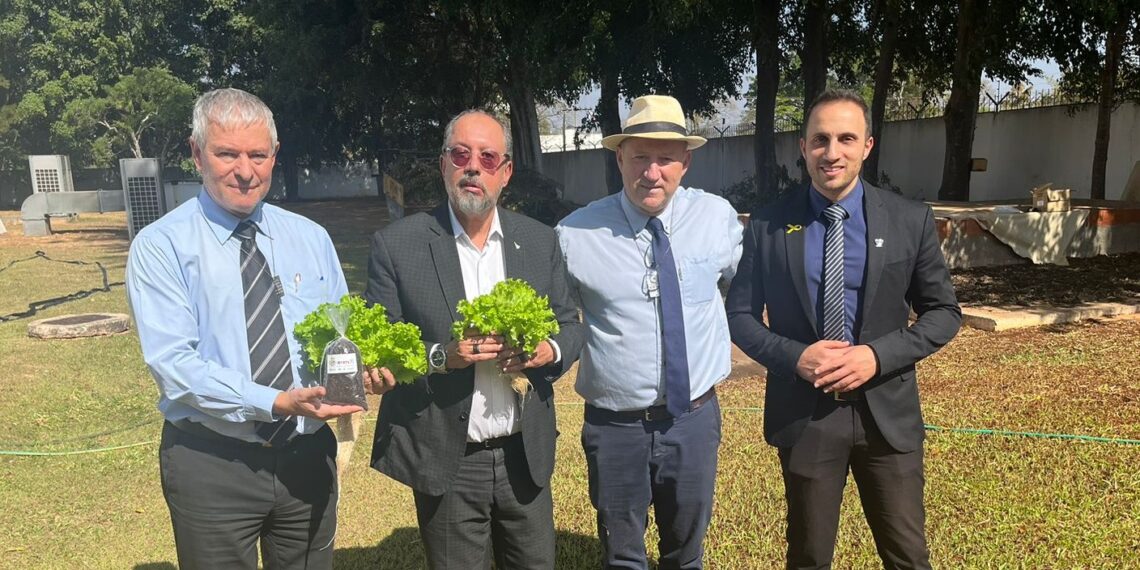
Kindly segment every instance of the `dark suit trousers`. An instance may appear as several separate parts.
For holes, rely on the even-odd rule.
[[[598,532],[603,548],[603,569],[646,569],[648,565],[644,539],[649,508],[652,503],[659,534],[660,570],[699,569],[703,567],[703,543],[712,514],[719,444],[721,439],[721,414],[718,399],[714,398],[696,410],[662,421],[615,421],[602,418],[587,405],[582,433],[582,441],[587,461],[590,498],[597,511]]]
[[[886,569],[929,569],[930,565],[924,530],[923,486],[924,482],[922,449],[901,454],[888,445],[876,426],[864,401],[848,403],[835,401],[830,394],[821,395],[814,414],[801,437],[792,447],[778,450],[783,472],[788,511],[787,542],[787,569],[831,569],[843,493],[849,468],[853,474],[866,518],[872,531],[879,555]]]
[[[414,491],[419,526],[430,569],[482,570],[491,568],[492,558],[497,570],[540,570],[554,568],[555,536],[552,498],[549,486],[539,487],[532,483],[521,438],[515,438],[503,448],[479,450],[464,456],[449,490],[440,497]]]
[[[160,467],[163,491],[170,511],[180,567],[184,569],[254,569],[258,567],[258,542],[266,570],[331,568],[338,493],[335,466],[337,447],[332,431],[327,426],[312,435],[298,436],[287,446],[276,449],[216,436],[208,439],[180,430],[168,422],[164,425],[160,449]]]

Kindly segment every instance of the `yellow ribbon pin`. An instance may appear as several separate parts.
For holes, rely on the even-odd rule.
[[[803,225],[791,224],[786,225],[786,234],[790,234],[796,231],[799,231],[803,229]]]

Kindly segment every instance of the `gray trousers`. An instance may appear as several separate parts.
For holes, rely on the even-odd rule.
[[[330,568],[332,563],[338,493],[335,468],[336,440],[327,426],[312,435],[298,437],[282,449],[271,449],[218,436],[206,438],[180,430],[167,422],[163,429],[160,451],[160,467],[163,491],[170,511],[180,567],[184,570],[203,569],[257,569],[259,543],[264,567],[268,570]]]
[[[531,480],[520,437],[502,448],[474,451],[463,458],[450,490],[440,497],[414,491],[419,527],[430,568],[434,570],[479,570],[491,568],[492,559],[496,570],[544,570],[554,568],[555,542],[552,499],[549,486],[539,487]]]

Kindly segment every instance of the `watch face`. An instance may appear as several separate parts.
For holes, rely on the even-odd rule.
[[[442,347],[436,347],[431,353],[430,357],[431,365],[437,368],[441,368],[445,365],[446,361],[446,353]]]

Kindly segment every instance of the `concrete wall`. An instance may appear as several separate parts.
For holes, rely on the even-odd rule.
[[[973,201],[1027,198],[1031,188],[1046,182],[1073,189],[1073,198],[1088,198],[1096,120],[1096,107],[1087,106],[1070,117],[1067,106],[1061,106],[978,114],[973,157],[988,159],[988,171],[972,173],[970,194]],[[945,145],[943,118],[889,122],[884,127],[880,168],[906,196],[935,200],[940,184]],[[753,174],[753,136],[737,136],[710,140],[708,144],[695,152],[693,164],[683,184],[716,192]],[[580,205],[604,195],[604,160],[613,160],[612,151],[596,150],[544,153],[543,162],[546,173],[564,184],[566,198]],[[1113,113],[1106,181],[1106,199],[1121,199],[1134,164],[1140,160],[1140,105],[1126,102]],[[798,171],[798,133],[780,133],[776,135],[777,159],[794,177]]]

